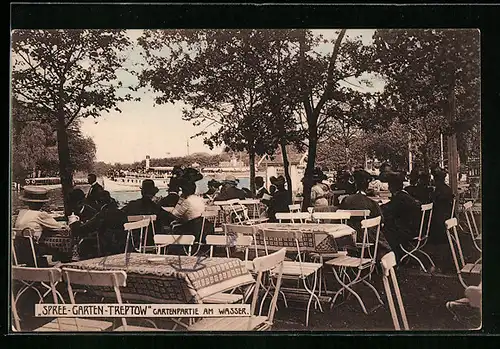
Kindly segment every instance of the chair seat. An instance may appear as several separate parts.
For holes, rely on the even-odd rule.
[[[328,258],[330,259],[339,257],[344,256],[346,256],[348,252],[346,251],[339,251],[335,253],[318,253],[314,252],[310,254],[310,257],[314,259],[322,257],[324,259]]]
[[[242,301],[243,300],[243,296],[239,294],[233,294],[220,292],[216,294],[206,297],[202,299],[203,303],[210,304],[230,304]]]
[[[123,332],[160,332],[167,331],[169,330],[155,328],[151,327],[133,326],[127,325],[127,327],[126,331],[123,325],[114,330],[114,331]]]
[[[113,327],[113,323],[108,321],[95,320],[91,319],[73,318],[58,318],[34,330],[36,332],[77,332],[94,332],[105,331],[109,330]]]
[[[468,263],[462,268],[461,272],[463,273],[480,274],[482,269],[482,264],[478,264]]]
[[[244,262],[246,267],[248,271],[253,272],[254,270],[254,265],[252,261],[246,261]]]
[[[344,256],[330,260],[325,263],[326,264],[334,266],[355,267],[359,266],[359,265],[363,266],[367,264],[371,263],[372,260],[368,258],[363,258],[348,256]]]
[[[188,331],[245,331],[254,330],[267,327],[266,325],[270,326],[267,322],[267,317],[263,316],[253,316],[251,317],[236,317],[214,318],[207,318],[203,319],[188,327]]]
[[[302,263],[290,261],[284,261],[283,266],[283,276],[308,276],[318,271],[322,267],[322,263],[302,262]]]

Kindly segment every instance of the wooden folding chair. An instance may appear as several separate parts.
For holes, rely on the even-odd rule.
[[[191,256],[192,247],[195,241],[195,236],[191,235],[181,235],[161,234],[157,234],[154,239],[157,254],[160,255],[163,248],[163,254],[166,254],[168,247],[172,245],[180,245],[184,247],[184,250],[187,256]],[[187,246],[189,250],[185,251],[185,246]]]
[[[332,221],[338,221],[342,224],[346,224],[347,220],[349,220],[351,216],[349,212],[341,212],[335,211],[337,212],[313,212],[312,215],[312,219],[316,221],[318,223],[328,223]]]
[[[253,269],[253,262],[248,260],[248,252],[249,248],[252,244],[253,240],[253,236],[232,236],[210,235],[206,235],[206,244],[210,246],[210,257],[213,257],[214,247],[225,247],[227,258],[230,258],[230,247],[245,247],[245,255],[244,260],[245,264],[249,270]],[[221,292],[201,299],[203,303],[214,304],[226,304],[239,302],[243,302],[245,300],[244,295],[231,293]]]
[[[420,265],[423,271],[427,273],[427,270],[421,260],[421,259],[416,256],[417,252],[427,257],[433,269],[435,265],[430,255],[423,250],[428,240],[430,230],[430,226],[432,218],[433,207],[433,203],[421,205],[421,210],[422,214],[418,236],[414,238],[414,242],[410,244],[410,248],[406,249],[404,245],[400,245],[401,250],[405,253],[399,262],[402,262],[406,257],[411,257],[417,261]]]
[[[324,264],[332,266],[335,277],[342,287],[339,291],[337,291],[331,302],[331,308],[332,308],[338,296],[346,290],[353,294],[357,299],[361,306],[364,313],[368,313],[360,296],[351,288],[358,283],[362,283],[368,286],[375,294],[380,304],[383,304],[379,294],[375,287],[369,283],[366,279],[370,279],[371,275],[375,268],[376,261],[375,257],[377,253],[380,230],[381,216],[364,220],[360,223],[363,230],[363,236],[362,245],[360,253],[360,257],[354,257],[346,255],[328,261]],[[371,242],[368,232],[369,228],[376,228],[375,240]],[[353,277],[351,277],[347,271],[352,270]],[[370,250],[373,246],[373,252]],[[348,283],[345,282],[348,278]]]
[[[302,260],[300,246],[303,234],[300,230],[285,230],[263,229],[264,239],[264,245],[266,250],[266,254],[270,254],[267,243],[268,239],[276,240],[283,239],[293,240],[295,245],[295,246],[286,249],[288,250],[297,252],[298,261],[285,261],[283,264],[283,276],[289,279],[297,280],[297,282],[302,281],[305,290],[309,296],[306,311],[306,326],[308,326],[310,307],[313,300],[315,308],[319,308],[322,313],[323,311],[320,300],[315,293],[318,282],[318,274],[323,265],[323,264],[311,262],[305,262]],[[313,277],[313,284],[311,288],[307,282],[309,277]],[[285,299],[285,306],[286,304],[286,297]]]
[[[306,223],[311,221],[311,213],[307,212],[297,212],[293,213],[287,212],[280,212],[275,214],[276,219],[281,223],[284,220],[290,221],[292,224],[299,223]]]
[[[223,210],[228,211],[233,218],[231,219],[236,219],[236,223],[243,224],[244,221],[249,219],[248,216],[248,210],[245,206],[241,204],[239,199],[231,199],[233,200],[221,201],[214,201],[214,205],[220,206]]]
[[[35,291],[39,297],[39,302],[41,303],[45,297],[36,287],[35,284],[38,283],[49,286],[49,291],[52,295],[54,304],[58,304],[58,298],[60,295],[56,289],[57,283],[61,281],[61,270],[58,268],[46,268],[28,267],[12,266],[11,273],[11,278],[22,283],[24,285],[15,293],[11,285],[11,304],[14,320],[14,326],[17,331],[21,331],[20,318],[17,311],[17,305],[21,295],[29,289],[31,289]],[[57,323],[58,329],[61,324]],[[35,329],[37,332],[39,329]]]
[[[130,242],[132,242],[132,245],[137,252],[142,252],[141,246],[143,236],[147,234],[148,229],[151,222],[151,218],[146,218],[141,220],[124,224],[124,230],[127,231],[127,235],[125,249],[125,256],[129,252],[128,249]],[[133,230],[140,230],[140,239],[138,248],[135,247],[133,236]]]
[[[463,274],[468,275],[480,275],[482,270],[482,264],[477,261],[474,263],[466,263],[464,259],[459,236],[457,230],[457,218],[451,218],[453,219],[446,220],[445,223],[447,231],[447,235],[453,259],[458,277],[460,282],[464,288],[468,287],[463,278]]]
[[[151,229],[154,241],[154,236],[156,235],[154,222],[156,221],[157,217],[156,215],[135,215],[127,217],[129,223],[132,222],[136,222],[148,219],[150,220]],[[149,226],[145,229],[141,229],[139,249],[140,252],[145,253],[149,250],[154,250],[156,246],[147,246],[148,236],[149,230]]]
[[[232,235],[236,237],[243,236],[251,236],[254,246],[255,257],[258,257],[257,234],[258,230],[256,225],[247,225],[227,224],[223,225],[225,236],[230,236]],[[247,265],[247,269],[251,270],[252,265]]]
[[[263,331],[272,329],[277,301],[281,285],[284,258],[287,250],[284,248],[276,252],[267,256],[260,257],[253,259],[254,267],[257,273],[256,283],[253,291],[253,295],[251,305],[251,317],[237,317],[205,318],[188,327],[188,331]],[[271,273],[278,278],[274,288],[274,292],[266,315],[262,316],[262,310],[257,315],[257,304],[259,296],[262,287],[268,292],[263,283],[263,275]]]
[[[463,207],[464,209],[464,214],[466,218],[468,229],[475,247],[479,252],[482,252],[482,235],[479,231],[473,211],[472,212],[473,202],[471,201],[464,203]]]
[[[301,205],[299,204],[293,204],[288,206],[289,208],[289,212],[292,213],[296,213],[301,212]]]
[[[381,262],[382,267],[383,271],[383,283],[389,306],[394,326],[396,330],[401,330],[400,323],[399,323],[397,311],[395,306],[391,289],[389,277],[392,281],[393,286],[396,299],[398,303],[400,314],[401,319],[403,323],[404,330],[409,330],[409,327],[403,302],[394,268],[396,265],[396,258],[394,252],[390,252],[382,257]]]

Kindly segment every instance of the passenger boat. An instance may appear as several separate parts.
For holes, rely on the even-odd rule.
[[[103,185],[104,189],[111,192],[118,191],[137,191],[141,187],[142,183],[145,179],[151,179],[155,182],[156,188],[163,189],[168,187],[169,177],[165,176],[155,176],[143,174],[129,174],[122,177],[103,177]]]

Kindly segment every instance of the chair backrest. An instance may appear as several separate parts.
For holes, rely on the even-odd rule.
[[[372,260],[371,266],[375,266],[375,259],[377,255],[379,239],[380,234],[381,216],[380,216],[368,219],[361,220],[361,229],[363,229],[363,238],[361,248],[361,253],[360,266],[361,266],[363,258],[371,258]],[[376,229],[376,233],[374,241],[370,241],[369,229],[374,228]],[[373,251],[372,253],[371,246],[373,246]],[[365,253],[368,252],[368,254]]]
[[[226,234],[237,234],[250,235],[254,236],[255,235],[257,231],[257,227],[253,225],[244,225],[228,224],[224,224],[224,230]]]
[[[157,217],[156,215],[133,215],[131,216],[127,216],[128,223],[129,222],[135,222],[140,221],[145,219],[150,218],[151,221],[156,221]]]
[[[292,213],[296,212],[300,212],[301,208],[301,205],[299,204],[293,204],[288,206],[289,207],[289,211]]]
[[[12,266],[11,275],[12,280],[23,282],[23,287],[17,290],[16,294],[14,294],[14,289],[11,285],[11,307],[13,314],[14,322],[14,326],[17,331],[21,331],[20,318],[17,309],[17,303],[21,295],[29,288],[34,289],[38,294],[41,302],[43,297],[35,286],[32,285],[36,282],[41,283],[48,283],[51,289],[54,304],[58,304],[58,301],[56,287],[56,283],[62,281],[62,274],[60,268],[39,268]]]
[[[428,203],[430,204],[422,204],[421,206],[421,210],[422,214],[421,219],[419,230],[419,236],[418,234],[419,243],[423,240],[427,240],[427,239],[429,235],[431,222],[432,218],[433,208],[433,203]]]
[[[337,212],[313,212],[312,215],[313,220],[317,220],[319,222],[322,220],[339,220],[343,223],[349,219],[350,219],[351,215],[349,212],[341,212],[335,211]]]
[[[350,213],[350,217],[363,217],[365,220],[370,214],[370,210],[349,210],[339,209],[335,212],[343,212]]]
[[[171,245],[179,245],[188,246],[187,256],[191,255],[191,248],[195,241],[195,236],[191,235],[181,235],[161,234],[157,234],[154,239],[155,245],[157,249],[157,254],[160,254],[162,248],[166,250],[167,247]]]
[[[277,281],[274,288],[274,293],[267,314],[267,321],[272,325],[276,308],[277,299],[280,292],[283,270],[283,264],[287,250],[283,247],[282,249],[266,256],[258,257],[253,260],[254,269],[257,273],[257,276],[251,304],[251,314],[254,315],[257,308],[257,302],[263,286],[263,277],[264,273],[271,272],[277,273]],[[251,322],[251,316],[249,319],[249,327]]]
[[[394,268],[396,265],[396,258],[394,252],[390,252],[381,258],[381,263],[383,271],[383,280],[385,291],[387,297],[389,306],[395,329],[397,330],[401,330],[400,324],[398,318],[398,316],[394,302],[389,277],[392,281],[394,291],[398,304],[400,312],[401,319],[403,323],[404,330],[409,330],[409,327],[403,302]]]
[[[276,220],[277,218],[280,223],[282,220],[289,220],[293,223],[304,223],[309,220],[311,219],[311,213],[307,212],[280,212],[275,214]]]
[[[234,236],[210,235],[206,235],[206,244],[210,246],[210,257],[214,256],[213,255],[213,246],[222,246],[226,248],[226,254],[228,258],[230,257],[229,248],[234,246],[241,247],[245,247],[245,261],[249,260],[248,259],[248,248],[252,245],[253,241],[253,236]]]
[[[146,245],[146,243],[143,244],[143,238],[145,242],[148,235],[149,226],[152,221],[151,217],[143,218],[143,219],[132,222],[126,223],[124,224],[124,228],[127,232],[127,239],[125,249],[125,253],[127,253],[130,239],[131,239],[135,249],[135,245],[133,241],[133,235],[131,231],[140,229],[139,240],[139,247],[135,250],[142,252]]]
[[[472,212],[473,202],[471,201],[464,203],[463,208],[464,206],[464,212],[469,230],[473,239],[474,240],[478,239],[480,234],[477,225],[474,215],[473,210]]]
[[[465,265],[465,262],[457,228],[458,223],[457,218],[452,218],[445,221],[447,231],[447,235],[452,256],[457,272],[458,274]]]
[[[153,237],[156,235],[154,222],[156,221],[157,217],[156,215],[133,215],[127,217],[128,221],[129,222],[136,222],[141,221],[149,218],[152,231]],[[143,235],[144,235],[143,240],[141,236],[140,248],[145,250],[147,245],[148,236],[149,230],[149,226],[148,224],[148,228]]]
[[[127,275],[125,271],[121,270],[106,271],[84,270],[75,269],[67,267],[63,267],[62,271],[64,280],[66,281],[69,297],[72,304],[76,304],[72,287],[72,285],[91,286],[98,286],[113,287],[118,304],[122,304],[123,302],[121,295],[120,288],[126,286]],[[127,323],[125,318],[121,318],[121,320],[125,330],[127,330]],[[78,331],[78,324],[75,320],[75,324]]]
[[[126,223],[124,225],[124,229],[127,231],[146,228],[148,227],[151,221],[150,218],[145,218],[137,221]]]

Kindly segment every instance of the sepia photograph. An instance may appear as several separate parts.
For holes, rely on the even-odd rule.
[[[10,76],[10,180],[9,329],[10,333],[64,332],[178,332],[182,333],[271,331],[275,332],[416,331],[478,331],[482,328],[481,71],[480,31],[476,29],[297,29],[17,29],[11,31]]]

